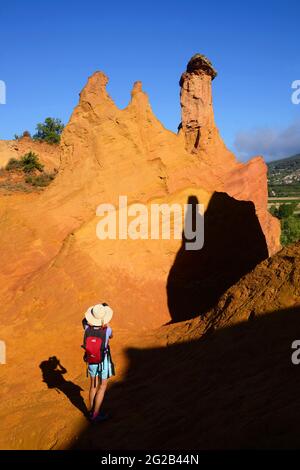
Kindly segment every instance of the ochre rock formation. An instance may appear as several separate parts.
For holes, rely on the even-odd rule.
[[[80,311],[101,297],[117,305],[119,325],[137,324],[141,326],[159,325],[170,318],[166,285],[184,283],[196,269],[184,260],[187,278],[182,272],[170,279],[169,274],[181,251],[180,240],[99,240],[96,236],[96,227],[99,220],[95,213],[97,206],[102,203],[113,203],[118,208],[119,195],[126,195],[130,204],[137,202],[146,204],[148,209],[153,202],[186,203],[192,195],[209,210],[209,221],[214,219],[215,199],[222,217],[222,198],[212,195],[223,193],[231,197],[233,211],[230,226],[220,219],[219,226],[226,248],[227,260],[232,255],[235,274],[227,279],[236,280],[237,276],[244,274],[263,258],[279,249],[279,222],[268,213],[266,167],[260,156],[245,164],[238,162],[222,141],[214,124],[211,102],[211,80],[215,73],[211,65],[197,56],[189,62],[184,82],[192,80],[202,106],[193,106],[194,91],[184,90],[185,102],[190,104],[191,112],[183,106],[182,119],[182,131],[177,135],[165,129],[153,114],[147,97],[139,81],[134,84],[130,102],[124,110],[118,109],[106,90],[108,79],[104,73],[98,72],[91,76],[80,94],[80,100],[63,132],[61,144],[57,151],[60,162],[60,171],[54,182],[40,195],[16,195],[12,198],[3,197],[1,203],[2,213],[6,215],[1,220],[3,266],[0,274],[7,311],[13,315],[16,311],[47,313],[50,304],[53,311],[60,311],[68,298],[74,309]],[[240,262],[239,245],[229,240],[239,240],[240,225],[253,234],[252,227],[257,225],[262,246],[257,250],[257,236],[249,240],[249,261]],[[193,283],[194,296],[197,284],[205,282],[205,263],[218,266],[226,264],[225,260],[216,262],[216,253],[222,253],[221,244],[215,253],[212,244]],[[190,139],[186,132],[189,117],[192,113],[201,130],[197,150],[191,153],[185,148]],[[252,215],[249,219],[241,213],[234,201],[247,201]],[[218,272],[210,276],[210,285],[226,274]],[[49,286],[55,286],[56,296],[49,297]],[[143,314],[138,316],[132,308],[133,303]],[[14,240],[13,254],[9,248],[9,240]],[[196,302],[192,316],[199,315]],[[25,147],[33,144],[17,142]]]
[[[215,124],[212,100],[212,80],[216,77],[217,73],[208,59],[199,53],[192,57],[187,66],[187,70],[182,75],[180,81],[181,90],[180,97],[182,120],[179,134],[183,133],[187,150],[216,169],[218,177],[222,180],[224,192],[238,200],[254,201],[256,212],[267,242],[269,254],[275,253],[279,248],[279,242],[280,230],[278,222],[265,210],[267,202],[267,168],[262,158],[257,157],[244,164],[237,162],[234,156],[226,147]]]
[[[109,78],[100,71],[91,76],[80,94],[80,100],[63,132],[60,146],[45,148],[29,141],[0,142],[1,166],[10,158],[30,149],[59,165],[59,173],[53,182],[41,193],[0,193],[0,230],[1,236],[0,297],[2,308],[0,320],[0,340],[6,340],[9,360],[5,370],[6,380],[1,390],[10,400],[1,400],[0,419],[6,429],[3,446],[11,448],[54,448],[67,445],[64,413],[58,418],[53,406],[57,401],[57,391],[47,389],[38,366],[51,356],[57,355],[69,371],[70,378],[76,382],[83,372],[80,322],[87,307],[100,301],[107,301],[114,309],[113,327],[117,330],[116,351],[124,373],[126,363],[122,348],[132,343],[125,338],[165,323],[203,315],[217,303],[224,292],[265,258],[279,250],[280,223],[267,212],[267,187],[266,166],[261,157],[256,157],[245,164],[238,162],[222,141],[214,122],[211,95],[211,81],[215,73],[209,61],[195,57],[181,80],[182,128],[178,134],[165,129],[155,116],[140,82],[134,84],[129,104],[125,109],[119,110],[105,89]],[[119,216],[119,195],[127,195],[128,205],[143,203],[150,212],[152,203],[202,203],[206,211],[204,221],[207,227],[203,252],[186,252],[183,240],[127,239],[99,240],[95,234],[99,218],[95,212],[100,203],[113,203]],[[137,344],[141,346],[159,344],[163,337],[159,331],[148,342],[138,335]],[[25,400],[16,400],[12,391],[19,387]],[[77,409],[73,424],[80,421],[80,413]],[[20,368],[20,361],[27,366]]]
[[[192,57],[187,66],[187,70],[182,75],[179,83],[181,88],[180,95],[181,112],[182,120],[179,127],[180,131],[184,133],[187,151],[195,154],[200,153],[202,149],[208,157],[209,155],[213,161],[215,166],[226,164],[228,166],[234,165],[235,161],[234,155],[226,149],[215,124],[212,97],[212,81],[217,74],[210,61],[204,56],[200,54],[197,54]]]
[[[216,73],[208,59],[197,53],[188,63],[186,72],[183,73],[180,80],[181,93],[180,94],[180,101],[182,112],[182,119],[181,126],[185,135],[186,143],[186,147],[189,152],[196,152],[200,147],[200,139],[203,143],[204,137],[208,141],[210,134],[215,127],[212,99],[211,81],[216,77]]]

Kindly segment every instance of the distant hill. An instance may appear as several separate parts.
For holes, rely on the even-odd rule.
[[[268,162],[268,167],[270,172],[280,170],[291,170],[300,169],[300,154],[296,154],[296,155],[288,157],[279,160]]]
[[[296,154],[296,155],[278,160],[274,161],[268,163],[268,174],[269,196],[278,196],[282,197],[287,196],[300,196],[300,154]]]

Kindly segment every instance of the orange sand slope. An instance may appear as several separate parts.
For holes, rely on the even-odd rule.
[[[20,351],[16,351],[1,385],[3,396],[0,413],[1,423],[1,448],[50,449],[71,448],[108,449],[241,448],[279,448],[299,447],[298,423],[300,418],[299,396],[298,391],[300,384],[296,366],[291,363],[291,344],[300,328],[300,259],[300,243],[283,250],[259,265],[224,294],[216,306],[205,317],[174,324],[143,333],[116,328],[112,346],[113,356],[117,369],[117,376],[111,380],[104,407],[112,414],[111,420],[96,427],[90,427],[83,415],[84,410],[82,398],[88,399],[88,381],[85,376],[80,349],[81,333],[80,325],[67,328],[63,333],[60,325],[49,324],[45,326],[34,321],[23,322],[23,330],[28,332],[22,348],[22,366],[19,361]],[[48,357],[55,355],[68,372],[63,377],[49,367]],[[16,340],[20,345],[22,332],[16,331]],[[9,334],[17,330],[8,326]],[[62,336],[69,348],[63,347]],[[39,365],[44,362],[43,373]]]

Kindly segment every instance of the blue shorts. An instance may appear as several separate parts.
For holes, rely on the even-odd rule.
[[[107,379],[113,375],[112,365],[110,360],[107,355],[106,355],[103,362],[100,365],[96,364],[89,364],[88,367],[88,371],[89,375],[93,378],[97,376],[101,377],[102,381]]]

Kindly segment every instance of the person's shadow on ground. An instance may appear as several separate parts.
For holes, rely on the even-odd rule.
[[[57,392],[65,394],[72,404],[80,410],[86,418],[88,415],[88,411],[81,395],[82,388],[70,381],[65,381],[64,375],[68,372],[61,364],[59,360],[56,356],[52,356],[47,360],[43,361],[39,366],[42,372],[43,380],[47,385],[49,389],[55,388]]]

